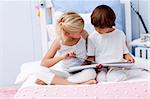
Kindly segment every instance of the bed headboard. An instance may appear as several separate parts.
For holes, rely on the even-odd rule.
[[[42,0],[43,6],[40,7],[40,13],[41,29],[42,47],[43,56],[48,50],[49,46],[49,45],[48,41],[52,39],[54,33],[51,33],[50,37],[49,35],[48,37],[48,30],[50,30],[49,32],[55,32],[53,27],[56,22],[57,17],[62,13],[60,12],[73,11],[78,12],[83,18],[85,21],[85,27],[86,29],[89,33],[92,32],[93,28],[89,21],[90,15],[94,8],[99,5],[102,4],[106,4],[113,8],[113,9],[115,12],[117,17],[116,20],[116,27],[124,31],[127,37],[127,41],[128,43],[131,42],[132,38],[131,25],[131,15],[130,0],[94,0]],[[50,9],[50,17],[51,19],[50,24],[47,24],[47,10]],[[48,27],[49,29],[46,28]]]

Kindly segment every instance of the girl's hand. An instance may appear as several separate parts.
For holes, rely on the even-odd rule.
[[[62,54],[62,59],[71,58],[76,57],[76,53],[73,51],[68,51],[70,52],[66,52],[63,56]]]
[[[134,63],[135,61],[133,57],[129,54],[124,54],[124,59],[128,61],[129,62]]]

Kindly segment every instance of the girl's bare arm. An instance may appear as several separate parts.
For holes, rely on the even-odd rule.
[[[57,51],[60,47],[60,39],[58,38],[56,38],[52,44],[49,50],[43,58],[41,62],[41,66],[44,66],[49,68],[50,67],[51,67],[57,63],[64,58],[61,56],[55,56],[55,55]]]

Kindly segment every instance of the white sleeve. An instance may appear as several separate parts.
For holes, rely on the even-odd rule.
[[[127,43],[125,34],[123,34],[123,54],[129,53],[128,46],[127,48]]]
[[[87,49],[88,47],[87,51],[87,55],[90,56],[95,56],[95,46],[93,41],[91,37],[89,35],[88,40],[88,44],[86,45],[88,45]]]

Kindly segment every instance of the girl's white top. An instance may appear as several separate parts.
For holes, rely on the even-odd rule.
[[[61,63],[63,69],[65,70],[70,67],[76,66],[80,66],[84,61],[85,60],[79,59],[80,58],[86,58],[86,40],[85,39],[81,37],[79,41],[77,42],[78,43],[72,46],[68,46],[61,43],[63,42],[60,42],[60,46],[61,46],[60,50],[58,50],[58,54],[61,55],[62,55],[68,51],[74,51],[76,53],[76,57],[80,57],[78,58],[68,58],[62,60]]]
[[[128,53],[129,53],[126,43],[126,39],[125,34],[121,31],[117,29],[115,29],[115,30],[111,32],[106,34],[107,33],[103,34],[100,34],[96,31],[93,32],[95,33],[90,34],[88,40],[88,50],[87,55],[90,56],[95,56],[95,59],[97,63],[101,63],[114,62],[122,61],[123,59],[123,54]]]

